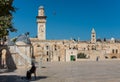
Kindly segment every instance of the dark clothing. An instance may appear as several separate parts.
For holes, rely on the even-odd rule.
[[[34,64],[30,70],[30,73],[34,73],[36,70],[36,66],[35,68]]]
[[[99,57],[97,57],[96,60],[97,62],[99,59]]]
[[[31,75],[30,71],[27,71],[26,76],[27,79],[31,79]]]
[[[27,79],[31,79],[31,74],[33,73],[36,80],[36,69],[35,65],[32,65],[31,69],[29,71],[28,70],[26,75]]]

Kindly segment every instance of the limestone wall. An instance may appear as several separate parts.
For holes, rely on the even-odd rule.
[[[31,59],[32,61],[31,57],[32,59],[31,54],[32,56],[31,51],[31,47],[29,46],[23,46],[25,45],[19,46],[15,45],[13,46],[9,46],[9,50],[13,59],[15,64],[16,64],[17,68],[19,66],[25,66],[29,65],[27,66],[31,65]]]
[[[117,56],[115,57],[120,58],[119,53],[120,55],[120,43],[115,43],[105,42],[101,42],[91,43],[88,41],[81,41],[77,42],[72,40],[35,40],[37,39],[33,40],[32,38],[32,45],[34,49],[34,55],[36,58],[36,60],[38,56],[42,56],[43,61],[50,61],[48,62],[57,61],[69,61],[70,59],[70,53],[68,53],[72,51],[71,50],[77,51],[75,53],[75,57],[78,53],[82,53],[81,52],[86,54],[88,56],[86,57],[90,57],[87,59],[97,59],[95,58],[99,56],[101,60],[102,59],[111,58],[114,56]],[[111,54],[113,55],[110,55]]]

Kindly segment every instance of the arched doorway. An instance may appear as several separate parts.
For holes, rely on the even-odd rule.
[[[114,59],[118,58],[115,56],[110,57],[113,59]]]

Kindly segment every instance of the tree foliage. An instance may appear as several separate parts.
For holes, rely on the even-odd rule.
[[[0,39],[4,39],[8,34],[9,36],[9,32],[16,32],[17,31],[13,26],[13,21],[12,23],[13,16],[12,15],[14,11],[15,13],[16,9],[13,5],[13,1],[15,0],[0,0]]]
[[[80,58],[86,58],[86,54],[82,53],[78,53],[77,56],[78,60]]]

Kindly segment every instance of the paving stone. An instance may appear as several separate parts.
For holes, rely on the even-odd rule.
[[[13,72],[3,73],[0,74],[0,82],[120,82],[120,60],[105,60],[103,61],[98,61],[100,62],[92,61],[87,61],[71,62],[46,62],[48,63],[42,62],[42,67],[41,69],[38,65],[37,68],[37,78],[35,81],[34,76],[35,75],[32,75],[32,79],[30,81],[25,79],[26,73],[26,72],[28,69],[23,67],[18,69],[17,70]]]

